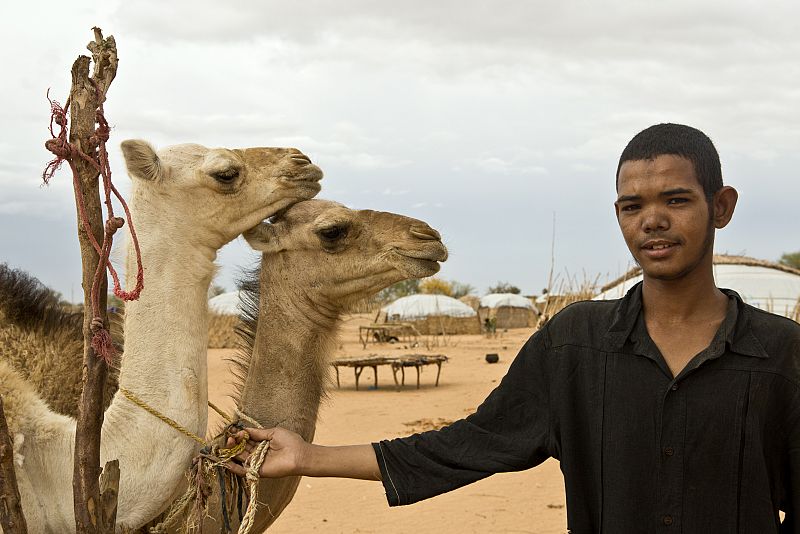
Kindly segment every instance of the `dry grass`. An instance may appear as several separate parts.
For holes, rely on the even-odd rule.
[[[235,315],[226,315],[209,312],[209,325],[208,348],[237,348],[238,338],[235,329],[239,322],[239,317]]]
[[[557,277],[552,283],[554,287],[549,287],[544,305],[541,307],[537,329],[544,325],[547,321],[564,308],[572,303],[585,300],[591,300],[598,292],[598,282],[601,275],[596,275],[594,279],[590,279],[587,273],[584,272],[582,279],[566,274],[565,278],[559,281]]]

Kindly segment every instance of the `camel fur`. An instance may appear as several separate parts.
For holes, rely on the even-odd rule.
[[[373,296],[381,290],[404,279],[427,277],[439,271],[439,262],[447,260],[447,253],[439,233],[422,221],[391,213],[367,210],[352,210],[335,202],[312,200],[296,204],[284,213],[246,233],[245,237],[253,248],[262,251],[260,270],[243,284],[245,311],[241,332],[244,343],[234,362],[237,408],[267,427],[280,426],[296,432],[309,442],[313,441],[319,408],[330,376],[330,359],[335,347],[342,314],[354,303]],[[262,479],[259,488],[260,505],[253,531],[260,532],[272,524],[293,498],[301,477],[286,477],[279,479]],[[214,502],[209,507],[217,522],[207,521],[203,532],[219,532],[219,505]]]
[[[118,383],[200,436],[205,432],[207,417],[207,291],[213,275],[217,250],[242,232],[297,201],[316,195],[322,172],[297,150],[264,148],[236,149],[211,149],[197,145],[176,145],[157,152],[147,143],[136,139],[122,142],[122,150],[133,185],[129,203],[140,242],[146,284],[138,301],[129,302],[125,314],[125,346]],[[16,468],[29,533],[74,531],[72,483],[75,419],[53,412],[24,378],[5,361],[0,364],[0,393],[6,401],[6,413],[21,462]],[[101,464],[119,458],[121,474],[117,519],[119,527],[137,528],[162,511],[174,498],[198,445],[118,394],[105,413],[101,442]],[[129,284],[136,273],[135,256],[129,249],[126,263]]]
[[[0,264],[0,349],[0,360],[5,361],[24,379],[31,384],[46,403],[56,413],[77,417],[77,408],[82,386],[81,382],[83,347],[83,313],[65,310],[58,297],[40,282],[23,271],[11,269],[5,264]],[[109,405],[117,388],[119,361],[109,369],[109,377],[104,393],[104,407]],[[119,315],[110,313],[109,317],[111,334],[119,355],[122,351],[122,320]]]

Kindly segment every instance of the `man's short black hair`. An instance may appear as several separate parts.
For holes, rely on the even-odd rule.
[[[667,123],[652,126],[642,131],[632,138],[621,154],[617,170],[616,178],[618,183],[620,168],[626,161],[650,160],[662,155],[676,155],[687,159],[692,162],[697,177],[703,188],[707,200],[710,201],[714,194],[723,187],[721,168],[719,157],[713,143],[709,137],[698,129],[684,125]]]

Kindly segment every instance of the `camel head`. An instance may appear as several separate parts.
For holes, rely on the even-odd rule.
[[[195,144],[174,145],[156,152],[150,144],[142,140],[127,140],[122,142],[121,147],[129,174],[134,182],[132,200],[140,217],[149,215],[157,220],[160,227],[166,229],[190,225],[197,236],[218,248],[259,222],[298,201],[313,198],[319,191],[322,172],[307,156],[294,148],[247,148],[243,149],[209,148]]]
[[[310,200],[295,204],[280,215],[245,232],[244,236],[253,248],[263,252],[262,269],[277,269],[287,274],[295,285],[315,302],[333,310],[340,310],[359,300],[370,297],[382,289],[404,279],[425,277],[437,273],[441,262],[447,260],[447,251],[438,232],[422,221],[393,213],[368,210],[353,210],[335,202],[323,200]],[[273,277],[273,283],[281,278]]]

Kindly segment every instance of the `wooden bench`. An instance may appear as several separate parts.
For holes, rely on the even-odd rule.
[[[441,370],[441,365],[449,359],[446,355],[435,355],[411,354],[399,356],[386,356],[372,355],[361,358],[345,358],[334,360],[331,364],[336,372],[337,389],[340,385],[339,367],[350,367],[354,368],[356,390],[359,390],[359,380],[364,368],[371,367],[373,371],[376,390],[378,386],[377,369],[379,365],[389,365],[392,369],[394,381],[398,391],[405,382],[405,367],[415,367],[417,374],[417,389],[420,389],[420,368],[427,365],[437,365],[437,373],[434,387],[438,386]],[[399,382],[397,376],[398,371],[402,374]]]

